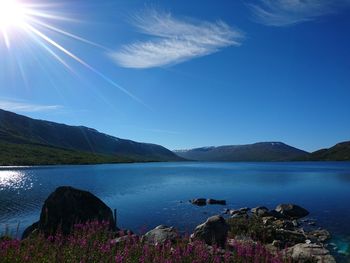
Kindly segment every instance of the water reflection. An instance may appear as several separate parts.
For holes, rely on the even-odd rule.
[[[28,189],[32,187],[32,183],[28,184],[27,179],[25,172],[21,171],[2,170],[1,172],[0,170],[0,190],[3,190],[11,188],[12,189]]]

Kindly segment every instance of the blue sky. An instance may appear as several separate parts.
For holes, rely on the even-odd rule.
[[[24,5],[29,9],[48,16],[28,16],[25,27],[11,25],[6,28],[7,39],[0,31],[0,108],[12,111],[32,117],[75,125],[84,125],[118,137],[160,144],[171,149],[178,149],[214,145],[243,144],[264,141],[280,141],[310,151],[331,146],[338,142],[350,139],[350,15],[350,0],[315,0],[199,1],[123,1],[34,1],[26,0]]]

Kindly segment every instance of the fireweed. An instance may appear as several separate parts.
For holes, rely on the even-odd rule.
[[[67,236],[63,236],[59,231],[56,235],[46,236],[39,234],[35,234],[25,240],[11,239],[0,239],[0,262],[6,262],[10,263],[21,262],[45,262],[50,263],[55,262],[59,263],[66,262],[88,263],[93,262],[106,262],[125,263],[132,262],[145,263],[149,262],[162,263],[175,263],[179,262],[198,263],[206,263],[210,262],[217,263],[221,262],[250,263],[268,262],[275,263],[286,263],[292,261],[282,255],[275,255],[270,253],[264,246],[257,243],[241,243],[237,241],[229,242],[225,250],[215,246],[208,247],[203,241],[196,241],[190,242],[188,238],[184,237],[180,238],[175,242],[169,242],[154,245],[148,244],[141,240],[138,236],[124,233],[116,233],[109,230],[108,223],[104,222],[90,222],[85,224],[76,224],[71,234]],[[117,242],[116,237],[121,237]]]

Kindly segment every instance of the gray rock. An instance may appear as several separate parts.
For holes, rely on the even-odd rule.
[[[173,242],[178,238],[178,234],[175,228],[162,225],[158,226],[152,230],[148,231],[142,238],[143,241],[150,244],[162,244],[167,241],[169,241]]]
[[[288,217],[280,213],[275,210],[271,210],[268,212],[269,216],[270,216],[276,219],[287,219]]]
[[[262,217],[261,219],[264,226],[265,224],[265,226],[273,224],[274,221],[276,221],[276,218],[271,216],[265,216],[267,217]]]
[[[240,207],[239,211],[247,213],[250,209],[251,208],[245,207],[241,208]]]
[[[300,224],[299,223],[297,220],[293,220],[292,223],[294,227],[299,227]]]
[[[288,230],[282,229],[277,229],[275,232],[275,234],[274,239],[282,241],[284,245],[288,245],[289,246],[294,245],[300,243],[304,243],[306,240],[306,238],[304,234],[297,231]]]
[[[240,210],[231,209],[230,211],[229,209],[229,214],[232,216],[236,214],[239,214],[240,212]]]
[[[133,234],[131,235],[127,235],[121,236],[111,240],[111,244],[118,244],[127,242],[134,239],[138,239],[138,236],[137,236]]]
[[[249,217],[249,215],[245,212],[238,211],[238,212],[231,215],[231,218],[243,218],[248,219]]]
[[[275,240],[272,242],[272,246],[276,247],[277,248],[282,248],[283,244],[280,240]]]
[[[200,206],[205,206],[206,204],[206,199],[204,198],[198,198],[196,199],[192,199],[190,202],[195,205]]]
[[[259,206],[259,207],[252,208],[251,211],[254,215],[261,217],[264,217],[269,215],[269,209],[263,206]]]
[[[226,241],[228,235],[229,227],[224,218],[222,216],[216,215],[218,216],[213,216],[207,219],[203,224],[199,225],[195,228],[194,232],[191,236],[192,239],[196,239],[203,240],[206,244],[211,245],[217,244],[218,245],[224,248]]]
[[[235,209],[231,210],[230,209],[229,213],[231,216],[231,218],[247,218],[245,219],[249,218],[249,216],[246,209],[242,209],[234,210]]]
[[[294,230],[295,228],[293,223],[289,220],[278,219],[272,222],[272,226],[277,229]]]
[[[297,219],[307,216],[309,213],[307,210],[297,205],[293,204],[279,204],[275,209],[275,211],[285,216],[290,218]]]
[[[229,214],[230,212],[230,210],[226,208],[227,209],[224,209],[222,213],[225,214]]]
[[[307,238],[314,242],[318,242],[322,243],[326,241],[331,238],[331,236],[329,232],[327,230],[323,229],[318,229],[320,230],[315,230],[307,233]]]
[[[336,262],[333,256],[331,256],[329,250],[319,245],[313,244],[307,244],[303,243],[305,244],[296,244],[295,246],[288,248],[286,252],[296,261],[301,263],[306,262],[328,263],[336,263]]]

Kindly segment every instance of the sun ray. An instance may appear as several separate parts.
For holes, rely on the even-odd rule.
[[[8,50],[10,47],[10,43],[8,35],[5,29],[0,30],[2,31],[3,36],[5,44]]]
[[[55,52],[49,47],[44,43],[40,41],[38,41],[43,48],[48,52],[58,61],[69,70],[72,74],[76,74],[76,73],[70,65],[62,58]]]
[[[53,26],[36,19],[31,18],[30,20],[34,23],[42,26],[46,28],[66,36],[70,37],[76,40],[78,40],[84,43],[89,44],[93,46],[98,47],[107,51],[111,51],[109,49],[97,43],[90,41],[86,39],[70,33],[68,32]]]
[[[17,30],[21,30],[29,34],[32,34],[41,39],[42,41],[36,41],[43,48],[54,58],[73,73],[74,71],[65,60],[64,60],[46,44],[42,42],[43,41],[60,51],[64,54],[96,74],[102,79],[112,86],[119,89],[122,92],[139,103],[150,109],[142,100],[123,87],[81,58],[76,55],[60,44],[48,35],[43,33],[38,27],[42,27],[81,42],[106,50],[108,50],[106,47],[56,27],[41,20],[40,18],[58,20],[75,21],[67,17],[46,12],[41,9],[36,10],[34,6],[13,0],[0,0],[0,30],[2,33],[5,44],[7,49],[10,49],[11,45],[11,39],[7,29],[10,28],[14,31]]]
[[[121,91],[123,92],[136,101],[147,107],[148,107],[144,102],[127,90],[121,86],[111,79],[106,76],[102,73],[93,67],[82,59],[75,55],[59,44],[29,24],[26,24],[25,27],[26,28],[44,40],[64,53],[79,63],[98,75],[103,79],[113,86],[117,88]]]

